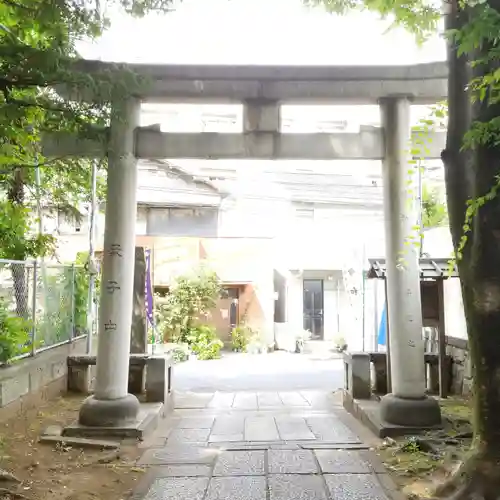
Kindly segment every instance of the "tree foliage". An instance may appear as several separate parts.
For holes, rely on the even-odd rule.
[[[169,341],[185,343],[190,343],[195,330],[204,316],[208,315],[211,309],[216,305],[216,301],[221,292],[220,282],[217,273],[201,268],[191,274],[179,276],[173,284],[164,300],[158,299],[156,303],[157,307],[158,327],[165,341]]]
[[[98,37],[109,24],[109,19],[103,14],[107,8],[120,7],[132,15],[141,16],[153,10],[166,11],[170,6],[171,0],[36,0],[0,0],[0,203],[12,205],[0,211],[2,257],[22,259],[43,254],[50,250],[49,240],[28,237],[25,230],[33,221],[27,208],[32,207],[36,198],[40,197],[44,203],[77,217],[79,204],[90,196],[91,163],[88,159],[60,158],[44,158],[40,143],[42,134],[53,132],[76,133],[83,137],[105,137],[105,127],[108,122],[109,99],[111,95],[125,94],[137,83],[134,76],[124,71],[118,76],[104,73],[94,77],[77,68],[74,63],[78,58],[76,44],[79,40]],[[83,88],[89,87],[101,97],[98,101],[89,103],[70,101],[55,90],[62,86],[71,87],[75,85]],[[35,189],[35,166],[40,166],[41,178],[40,190]],[[102,195],[103,184],[101,175],[100,191]],[[16,226],[14,221],[23,223]]]
[[[430,187],[424,182],[422,192],[422,227],[425,229],[439,227],[443,226],[448,222],[446,205],[442,200],[440,190],[435,187]]]

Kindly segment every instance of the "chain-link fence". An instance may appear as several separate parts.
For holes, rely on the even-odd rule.
[[[87,334],[88,275],[82,266],[45,263],[33,261],[18,261],[0,260],[0,364],[18,356],[33,354],[37,351],[68,342],[79,336]]]

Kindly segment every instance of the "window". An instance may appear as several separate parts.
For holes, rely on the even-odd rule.
[[[71,214],[65,212],[59,211],[58,214],[57,226],[57,230],[61,233],[70,234],[76,233],[80,233],[82,229],[81,219],[79,216],[78,218]]]

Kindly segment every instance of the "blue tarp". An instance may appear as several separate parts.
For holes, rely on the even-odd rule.
[[[385,305],[384,306],[381,317],[378,334],[378,345],[386,345],[387,329],[387,309]]]

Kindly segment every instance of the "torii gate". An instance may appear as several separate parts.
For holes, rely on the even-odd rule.
[[[436,401],[425,396],[424,357],[418,260],[418,251],[404,241],[411,235],[418,218],[416,194],[409,195],[411,133],[410,104],[432,104],[446,98],[447,68],[445,62],[409,66],[259,66],[127,65],[127,69],[151,81],[146,91],[123,100],[113,109],[108,142],[81,141],[74,137],[49,137],[44,139],[44,154],[57,156],[108,157],[108,169],[103,268],[95,393],[84,402],[80,410],[79,423],[85,426],[129,426],[139,419],[139,401],[127,392],[131,323],[136,211],[137,159],[193,158],[206,159],[240,159],[383,160],[383,169],[388,297],[391,329],[391,375],[393,393],[384,397],[381,406],[382,418],[393,424],[405,425],[405,415],[409,412],[421,415],[420,427],[440,423],[440,410]],[[140,100],[162,102],[217,102],[242,103],[244,108],[244,126],[242,133],[163,133],[155,128],[139,128]],[[280,130],[280,105],[285,104],[380,104],[383,128],[367,127],[356,133],[335,133],[283,134]],[[430,132],[428,143],[419,158],[439,158],[444,144],[444,133]],[[80,68],[89,73],[117,69],[116,65],[94,61],[81,61]],[[399,264],[404,251],[404,267]]]

